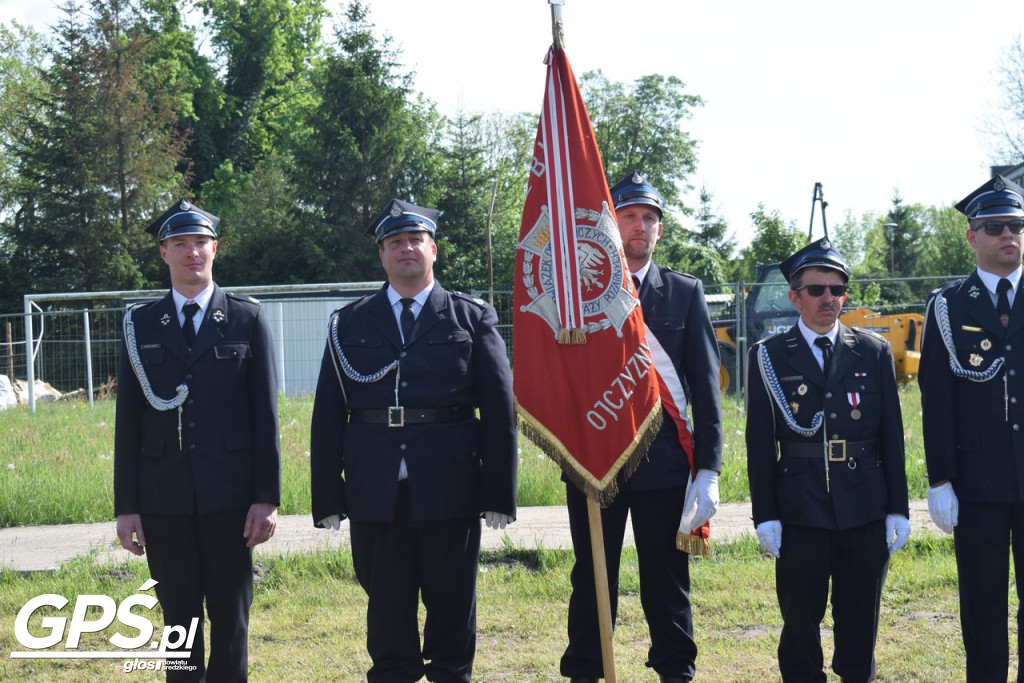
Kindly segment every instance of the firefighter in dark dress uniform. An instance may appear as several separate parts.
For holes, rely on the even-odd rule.
[[[188,627],[198,618],[198,632],[184,669],[167,671],[167,680],[243,681],[247,678],[247,628],[253,588],[252,548],[273,536],[280,493],[280,450],[277,413],[277,387],[272,342],[265,314],[256,300],[222,291],[212,280],[218,218],[182,200],[146,228],[159,242],[161,256],[170,268],[171,291],[158,301],[134,306],[126,313],[117,387],[114,477],[114,500],[120,544],[138,556],[145,552],[167,625]],[[210,621],[210,657],[205,663],[202,625],[204,602]]]
[[[722,459],[722,438],[718,348],[700,279],[654,263],[652,254],[663,233],[663,196],[638,172],[632,172],[610,189],[627,264],[638,292],[648,337],[660,345],[671,366],[659,367],[680,416],[678,422],[664,407],[662,427],[631,478],[619,477],[617,497],[600,512],[613,620],[617,611],[619,569],[627,516],[631,519],[638,558],[641,601],[651,638],[647,663],[664,683],[679,683],[692,679],[696,671],[697,647],[695,643],[690,595],[689,552],[682,552],[675,543],[684,509],[694,516],[689,522],[691,528],[701,527],[715,514],[719,501],[718,480]],[[571,574],[572,590],[568,611],[568,644],[560,663],[560,673],[574,683],[593,683],[603,672],[586,496],[565,477],[567,502],[575,559]],[[696,504],[687,506],[687,482],[693,478],[689,491]]]
[[[1024,241],[1024,189],[1004,177],[996,176],[955,205],[970,221],[965,237],[975,253],[977,268],[967,278],[947,283],[935,291],[927,309],[920,368],[924,441],[929,480],[928,505],[932,520],[947,533],[953,533],[958,571],[962,630],[966,653],[967,681],[1007,681],[1009,655],[1007,617],[1010,552],[1017,570],[1024,565],[1024,313],[1024,297],[1020,296],[1022,248]],[[1022,614],[1017,610],[1017,672],[1024,671]],[[1017,597],[1024,602],[1024,583],[1017,574]]]
[[[312,513],[317,526],[337,529],[341,519],[349,518],[353,561],[357,578],[369,597],[367,647],[373,663],[366,677],[371,681],[470,681],[475,650],[476,584],[482,516],[491,528],[503,528],[516,513],[517,436],[510,369],[495,310],[483,301],[443,289],[433,278],[438,211],[394,200],[370,226],[389,282],[383,289],[336,311],[330,319],[327,344],[318,381],[311,426]],[[422,648],[416,614],[421,597],[426,610]]]
[[[902,419],[891,349],[887,341],[870,332],[847,328],[838,321],[850,273],[848,266],[826,238],[806,246],[779,265],[790,286],[789,298],[801,316],[792,329],[755,344],[749,351],[746,441],[753,519],[760,542],[776,560],[777,595],[784,623],[778,651],[780,672],[784,681],[826,681],[819,630],[828,601],[830,579],[835,645],[832,668],[844,681],[872,681],[875,671],[874,651],[882,591],[890,554],[906,544],[910,531]]]

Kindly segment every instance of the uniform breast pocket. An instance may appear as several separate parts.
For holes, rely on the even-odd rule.
[[[381,365],[383,359],[387,356],[389,363],[393,356],[393,350],[383,355],[383,349],[385,342],[384,338],[378,335],[353,333],[346,336],[340,343],[342,350],[347,360],[354,364],[356,368],[364,372],[373,372]]]
[[[241,372],[246,366],[246,361],[252,357],[251,349],[248,342],[225,342],[214,346],[214,356],[219,362],[219,367],[229,367]]]
[[[682,333],[686,326],[685,321],[681,316],[669,315],[652,315],[650,319],[646,321],[647,326],[654,332],[677,332]]]
[[[463,375],[468,373],[472,349],[472,338],[468,331],[461,329],[451,329],[451,330],[435,332],[428,337],[428,343],[431,355],[438,357],[440,364],[436,367],[450,369],[457,375]]]
[[[881,400],[880,393],[880,385],[875,377],[855,377],[844,381],[844,385],[850,417],[855,420],[865,419],[873,421],[881,418],[880,405]]]
[[[164,362],[165,350],[163,346],[158,345],[139,348],[139,357],[144,367],[158,366]]]
[[[961,325],[959,329],[953,328],[953,339],[957,357],[962,367],[968,370],[983,371],[988,368],[1000,354],[1000,348],[995,338],[982,328],[969,325]]]

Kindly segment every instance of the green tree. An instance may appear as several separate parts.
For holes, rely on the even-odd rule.
[[[444,166],[439,180],[442,188],[437,207],[443,214],[438,234],[439,255],[436,267],[437,275],[446,288],[459,290],[482,289],[487,285],[486,223],[493,185],[493,175],[488,172],[482,144],[481,115],[471,115],[461,111],[447,124],[448,140],[443,153]]]
[[[95,161],[107,173],[98,177],[102,190],[116,200],[116,220],[134,255],[143,247],[147,253],[152,253],[152,243],[141,228],[153,216],[153,206],[163,207],[167,194],[178,194],[183,189],[177,167],[183,156],[183,143],[176,128],[179,100],[177,91],[164,88],[157,58],[159,46],[158,39],[145,17],[134,12],[126,0],[93,0],[91,63],[96,73],[97,101],[104,124],[100,127],[99,156]]]
[[[15,247],[9,236],[9,224],[20,207],[18,188],[21,182],[15,149],[16,141],[25,138],[28,124],[25,114],[41,96],[44,85],[41,79],[45,46],[41,35],[32,29],[13,22],[10,27],[0,24],[0,218],[0,306],[0,312],[20,310],[21,296],[23,292],[15,281]]]
[[[927,229],[922,244],[920,259],[922,275],[949,276],[963,276],[973,271],[976,265],[974,253],[965,236],[968,225],[965,217],[954,208],[950,207],[927,207]],[[937,286],[938,282],[934,282],[930,285]]]
[[[804,239],[793,223],[786,225],[777,210],[767,213],[763,203],[759,203],[757,208],[750,216],[755,229],[755,234],[749,246],[741,250],[741,263],[737,271],[738,279],[749,282],[755,281],[757,264],[778,263],[804,246]]]
[[[64,3],[54,39],[46,48],[48,67],[42,73],[42,86],[23,116],[25,123],[11,145],[18,173],[12,190],[18,207],[5,227],[6,239],[20,265],[22,291],[81,291],[138,288],[147,281],[140,269],[155,259],[152,242],[140,229],[154,215],[153,208],[179,189],[175,167],[180,157],[180,142],[175,133],[174,96],[161,90],[151,62],[158,42],[144,16],[120,0],[94,1],[88,11],[74,2]]]
[[[309,230],[322,249],[322,258],[306,276],[314,281],[358,281],[379,279],[382,275],[375,247],[365,233],[370,222],[392,197],[400,197],[427,206],[435,203],[441,191],[437,181],[440,165],[440,121],[433,106],[413,96],[410,75],[402,73],[390,37],[383,35],[368,21],[368,11],[357,1],[349,4],[345,21],[336,28],[335,41],[311,79],[318,104],[310,113],[309,129],[296,154],[294,181],[304,229]]]
[[[862,215],[858,220],[848,211],[841,222],[830,229],[829,234],[831,242],[848,263],[857,277],[866,272],[874,272],[873,268],[865,265],[867,250],[868,235],[877,229],[880,219],[878,215],[870,212]]]
[[[685,244],[680,241],[665,244],[664,237],[659,243],[657,248],[656,261],[661,265],[669,267],[676,271],[692,275],[701,280],[705,287],[726,282],[726,278],[721,257],[713,250],[702,245]]]
[[[630,87],[622,83],[608,81],[601,71],[591,71],[580,77],[580,89],[590,114],[609,185],[613,184],[630,172],[638,170],[662,193],[668,205],[688,216],[692,210],[680,202],[681,195],[690,189],[687,180],[697,164],[697,143],[683,128],[683,123],[691,118],[693,109],[703,105],[701,97],[685,93],[685,83],[676,77],[653,74],[640,77]]]
[[[713,207],[713,194],[705,187],[701,187],[694,228],[685,230],[693,244],[711,249],[723,260],[730,259],[736,247],[736,239],[729,235],[729,227],[727,221],[719,215]]]
[[[203,190],[208,205],[218,207],[221,222],[215,277],[221,285],[260,285],[297,284],[329,281],[309,274],[323,272],[325,260],[323,248],[314,232],[307,229],[294,202],[295,191],[290,160],[280,155],[271,155],[261,161],[251,173],[236,173],[230,164],[224,164]]]
[[[216,119],[217,156],[221,162],[230,161],[235,169],[244,172],[252,171],[262,159],[275,151],[285,151],[294,146],[295,140],[306,134],[307,112],[316,105],[315,93],[309,82],[310,69],[321,50],[322,22],[327,13],[322,0],[197,0],[197,7],[202,10],[212,30],[212,46],[222,73],[223,111]]]
[[[482,139],[487,167],[494,184],[494,203],[491,223],[493,279],[495,290],[509,290],[513,288],[515,259],[527,189],[538,122],[537,115],[524,113],[509,115],[492,113],[482,118]]]

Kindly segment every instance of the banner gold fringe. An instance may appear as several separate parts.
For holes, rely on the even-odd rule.
[[[573,345],[586,344],[586,332],[585,328],[562,328],[556,334],[556,343],[563,345]]]
[[[676,549],[687,553],[691,555],[697,555],[705,557],[710,556],[711,552],[711,542],[709,538],[704,538],[700,536],[683,532],[684,531],[677,531],[676,544]]]
[[[559,466],[565,476],[588,497],[597,501],[601,507],[607,507],[618,494],[617,477],[620,472],[627,478],[632,475],[648,452],[662,425],[663,417],[660,399],[640,428],[632,443],[605,476],[604,480],[597,480],[588,472],[576,466],[577,461],[553,435],[517,405],[516,409],[521,418],[520,426],[522,433]]]

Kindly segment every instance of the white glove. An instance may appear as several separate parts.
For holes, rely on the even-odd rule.
[[[782,538],[782,526],[780,520],[772,520],[760,523],[756,527],[756,533],[759,541],[769,554],[778,559],[780,554]]]
[[[484,516],[487,527],[494,529],[504,529],[506,525],[512,522],[513,518],[509,515],[492,511],[485,511]]]
[[[958,511],[959,507],[958,500],[951,483],[947,482],[928,489],[927,498],[929,513],[933,522],[943,531],[948,534],[953,532],[953,528],[958,524]]]
[[[700,469],[688,487],[684,499],[684,509],[681,527],[689,532],[700,527],[714,516],[718,509],[719,499],[718,474],[711,470],[705,469]]]
[[[319,520],[318,524],[325,529],[332,529],[336,531],[339,530],[340,526],[341,518],[339,514],[333,514],[323,519]]]
[[[890,514],[885,517],[886,533],[886,540],[889,547],[890,556],[904,547],[910,536],[911,528],[909,520],[902,515]]]

